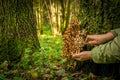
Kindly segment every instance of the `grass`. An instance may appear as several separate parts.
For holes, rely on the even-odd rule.
[[[28,54],[32,52],[31,51],[30,49],[26,49],[26,53],[23,60],[23,64],[22,62],[21,64],[23,68],[23,71],[22,69],[24,77],[22,77],[23,79],[36,80],[36,79],[41,80],[75,80],[73,79],[78,80],[93,80],[95,79],[91,79],[93,75],[92,74],[86,75],[88,74],[81,74],[74,72],[76,73],[71,73],[65,70],[63,66],[64,64],[64,58],[62,56],[62,48],[63,42],[61,36],[44,35],[41,35],[39,39],[40,39],[40,46],[41,44],[40,52],[34,52],[32,55]],[[109,80],[106,78],[102,78],[99,80]],[[19,78],[18,76],[17,78]],[[77,75],[78,74],[80,75]],[[23,72],[24,69],[25,71],[24,70]]]
[[[61,66],[63,62],[62,53],[62,43],[63,43],[61,39],[61,36],[56,36],[56,37],[49,35],[41,35],[39,39],[40,39],[40,46],[41,44],[40,52],[34,52],[34,54],[30,55],[28,54],[32,51],[30,49],[26,49],[26,53],[27,53],[24,57],[22,65],[24,69],[28,69],[28,70],[27,74],[28,72],[31,76],[31,77],[35,78],[50,79],[54,79],[52,78],[56,79],[59,77],[57,76],[61,76],[65,71]],[[59,75],[55,75],[58,73],[59,73]]]
[[[77,73],[72,73],[68,72],[63,68],[64,62],[65,59],[62,56],[62,48],[63,42],[61,36],[54,36],[47,34],[43,34],[45,35],[40,35],[39,39],[40,41],[40,47],[41,45],[40,51],[32,53],[32,50],[28,48],[26,50],[25,48],[25,53],[23,57],[22,58],[21,62],[17,65],[19,67],[13,70],[3,69],[1,69],[7,65],[7,61],[0,65],[0,80],[88,80],[90,79],[90,75],[83,74],[79,75],[78,74],[76,78],[76,74]],[[107,80],[107,78],[102,78],[104,79],[100,79],[103,80]],[[50,30],[49,33],[51,34]],[[48,30],[44,30],[46,31]],[[44,32],[46,33],[48,32]],[[73,76],[74,74],[75,76]]]

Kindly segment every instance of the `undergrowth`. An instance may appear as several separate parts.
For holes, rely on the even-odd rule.
[[[19,64],[16,65],[16,68],[10,69],[9,70],[8,62],[7,60],[0,64],[0,80],[94,80],[92,79],[93,75],[91,73],[87,75],[88,74],[82,74],[82,72],[70,72],[65,70],[63,66],[64,64],[65,59],[62,56],[62,44],[63,46],[62,36],[54,36],[47,34],[43,34],[45,35],[40,35],[39,40],[40,40],[40,44],[41,48],[37,52],[33,52],[30,48],[26,48],[25,51],[24,55],[22,55],[22,58]],[[106,78],[101,78],[103,79],[98,79],[101,80],[109,80]],[[48,31],[47,29],[46,31]]]

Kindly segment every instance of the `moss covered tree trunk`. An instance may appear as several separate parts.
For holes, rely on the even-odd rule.
[[[36,30],[36,23],[35,18],[33,12],[33,0],[0,0],[0,63],[4,62],[5,60],[9,62],[10,65],[13,65],[13,63],[16,63],[20,61],[21,57],[21,56],[24,52],[25,48],[31,48],[33,50],[37,50],[39,47],[39,43]]]

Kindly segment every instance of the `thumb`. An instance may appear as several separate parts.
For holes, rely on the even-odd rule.
[[[72,57],[75,58],[79,58],[81,54],[80,53],[78,54],[73,54]]]
[[[87,42],[93,40],[92,35],[87,35],[86,40],[85,38],[85,42]]]
[[[88,44],[93,45],[93,46],[98,44],[98,42],[96,41],[89,41]]]

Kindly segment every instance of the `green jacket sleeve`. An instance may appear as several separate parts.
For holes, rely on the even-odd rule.
[[[120,28],[115,29],[110,31],[115,35],[113,36],[118,36],[118,33],[120,33]]]
[[[113,30],[112,31],[112,32],[116,37],[111,41],[104,44],[98,45],[100,46],[95,47],[91,50],[92,58],[95,63],[105,63],[103,64],[112,63],[116,63],[120,62],[120,27],[119,29]]]

